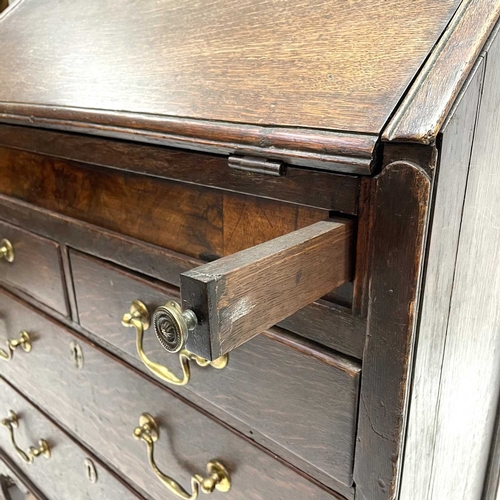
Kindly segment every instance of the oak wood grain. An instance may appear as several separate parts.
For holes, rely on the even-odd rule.
[[[9,408],[15,411],[19,418],[19,428],[15,430],[16,436],[24,449],[27,445],[36,444],[41,437],[47,441],[51,449],[51,457],[48,461],[43,457],[38,458],[33,465],[27,466],[12,449],[8,440],[8,433],[4,428],[0,428],[0,444],[4,451],[38,489],[50,500],[67,500],[71,498],[76,498],[84,500],[140,500],[141,496],[133,491],[112,473],[91,453],[70,437],[10,385],[0,378],[1,419],[7,416]],[[96,470],[98,480],[94,483],[90,482],[87,476],[85,460],[90,459]]]
[[[171,387],[182,394],[188,391],[193,392],[294,454],[326,473],[350,485],[351,465],[353,461],[360,365],[318,348],[314,351],[284,332],[273,331],[264,333],[231,353],[229,365],[223,370],[203,369],[193,366],[191,382],[184,388]],[[163,288],[77,252],[71,252],[71,261],[80,322],[83,327],[130,356],[139,359],[136,350],[134,332],[121,326],[121,319],[133,300],[142,300],[151,312],[168,300],[178,300],[178,290]],[[168,354],[158,342],[151,327],[144,340],[145,351],[149,357],[178,373],[180,368],[177,355]],[[265,410],[266,418],[261,417]]]
[[[400,494],[401,500],[412,500],[416,498],[428,498],[433,466],[432,456],[434,452],[436,425],[436,409],[439,403],[440,391],[439,386],[455,269],[456,256],[472,146],[481,92],[484,68],[481,63],[444,129],[441,144],[440,159],[437,169],[437,183],[426,267],[425,291],[423,295],[418,340],[414,363],[412,388],[406,438],[404,464]]]
[[[401,0],[327,3],[320,0],[309,1],[299,0],[277,4],[269,0],[234,2],[215,0],[208,5],[198,2],[151,1],[138,6],[125,0],[115,0],[97,8],[83,11],[72,2],[24,0],[11,15],[4,19],[0,37],[0,65],[4,70],[0,79],[1,102],[42,104],[59,115],[62,108],[71,107],[77,121],[82,121],[82,112],[93,109],[106,122],[105,112],[131,113],[129,122],[141,121],[141,114],[275,126],[307,127],[378,134],[457,8],[459,0],[415,0],[410,4]],[[18,68],[30,68],[30,85],[25,85],[26,74]],[[65,44],[53,43],[54,29]],[[109,29],[100,29],[105,21]],[[12,111],[3,104],[4,112]]]
[[[414,142],[433,144],[462,87],[473,68],[475,63],[500,15],[500,2],[496,0],[467,0],[462,3],[436,47],[432,52],[397,111],[388,124],[383,134],[384,140]]]
[[[21,201],[0,195],[0,213],[2,217],[41,235],[52,238],[70,247],[104,259],[148,276],[176,286],[180,286],[180,273],[201,265],[203,261],[174,252],[52,212],[40,208]],[[353,315],[349,309],[323,300],[307,306],[282,321],[279,326],[357,359],[362,359],[366,330],[366,319]]]
[[[247,194],[305,205],[353,215],[357,214],[357,203],[359,184],[359,177],[302,169],[288,165],[284,176],[276,178],[266,175],[237,171],[228,167],[228,157],[190,152],[170,148],[40,129],[1,124],[0,129],[0,144],[4,146],[60,158],[106,167],[110,167],[175,180]]]
[[[289,234],[186,272],[181,275],[181,287],[182,307],[193,311],[198,319],[198,324],[188,337],[186,347],[191,351],[207,359],[217,359],[303,307],[324,295],[329,291],[347,282],[352,278],[353,226],[350,221],[333,221],[320,222]]]
[[[96,167],[0,147],[0,192],[23,200],[44,208],[66,215],[191,256],[209,260],[255,245],[329,217],[329,211],[218,190],[130,173]],[[238,224],[240,216],[246,223]],[[24,174],[19,175],[20,168]]]
[[[436,421],[436,436],[433,459],[433,471],[428,495],[431,500],[453,497],[474,500],[482,498],[485,476],[493,436],[500,389],[500,319],[498,305],[500,289],[500,272],[499,217],[500,209],[498,163],[500,152],[500,110],[498,104],[500,97],[500,37],[497,36],[486,55],[484,81],[471,158],[458,247],[440,385],[440,395]],[[467,475],[461,475],[458,470],[467,470]],[[468,429],[465,434],[459,429]],[[459,416],[460,427],[456,425]]]
[[[5,238],[10,241],[14,249],[14,261],[10,263],[4,260],[0,260],[0,281],[18,288],[62,314],[67,315],[69,314],[65,291],[65,285],[59,245],[53,241],[29,232],[21,228],[0,220],[0,240]],[[0,219],[2,215],[0,211]]]
[[[274,500],[278,498],[301,500],[308,498],[327,500],[339,496],[280,462],[239,434],[213,419],[200,408],[196,408],[86,340],[3,292],[0,308],[5,327],[9,330],[16,330],[21,323],[32,332],[34,339],[33,356],[18,357],[18,363],[6,363],[2,373],[5,378],[22,386],[24,393],[35,403],[43,406],[48,414],[90,448],[98,450],[105,460],[132,483],[154,499],[163,500],[167,491],[148,466],[145,444],[134,439],[133,431],[142,412],[148,411],[159,421],[161,435],[155,454],[159,465],[184,485],[188,485],[191,474],[200,471],[210,459],[217,458],[227,466],[233,478],[231,497],[236,500]],[[83,353],[83,369],[77,369],[71,360],[70,341],[78,341]]]

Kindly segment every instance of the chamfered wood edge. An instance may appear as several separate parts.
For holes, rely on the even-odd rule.
[[[220,154],[247,154],[285,161],[290,164],[338,172],[367,175],[371,174],[375,164],[375,157],[378,140],[378,135],[311,129],[292,128],[211,121],[146,114],[66,107],[60,107],[32,104],[0,102],[0,122],[103,136]]]
[[[382,140],[389,142],[404,142],[426,144],[434,144],[438,135],[464,84],[467,80],[484,48],[499,29],[500,25],[495,26],[500,16],[500,0],[464,0],[451,20],[447,28],[441,37],[382,133]]]
[[[408,382],[415,337],[428,221],[432,181],[423,165],[422,160],[414,159],[415,148],[407,147],[405,156],[398,148],[391,152],[386,150],[386,166],[376,178],[377,184],[372,205],[372,215],[376,235],[371,250],[373,263],[369,294],[369,307],[366,344],[363,362],[357,440],[355,458],[354,478],[356,486],[356,498],[363,500],[394,500],[397,496],[404,441],[406,408],[408,400]],[[428,161],[434,161],[431,154]]]

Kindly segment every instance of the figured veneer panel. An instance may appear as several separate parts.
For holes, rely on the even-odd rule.
[[[38,206],[189,255],[209,260],[264,242],[329,217],[329,211],[266,199],[241,195],[162,179],[88,166],[15,150],[0,148],[0,192],[34,204]]]
[[[252,194],[262,197],[326,209],[340,213],[355,215],[358,210],[359,177],[287,166],[285,176],[277,177],[235,170],[229,167],[227,155],[214,155],[106,138],[88,136],[35,128],[0,124],[0,145],[69,160],[106,167],[110,167],[208,187],[214,187],[245,194]]]
[[[0,281],[23,291],[63,315],[68,315],[68,308],[66,300],[64,279],[59,245],[57,243],[0,220],[0,239],[6,238],[10,241],[14,249],[14,261],[10,263],[0,258]]]
[[[34,335],[33,352],[24,356],[18,356],[15,363],[5,363],[1,373],[8,380],[20,385],[26,395],[91,448],[96,450],[125,477],[156,500],[165,500],[166,490],[148,464],[145,444],[134,439],[133,433],[142,412],[150,412],[160,424],[160,439],[155,448],[155,458],[160,467],[188,488],[191,474],[203,470],[208,461],[215,458],[224,463],[231,473],[233,485],[229,498],[233,500],[274,500],[281,498],[296,500],[311,498],[318,500],[331,500],[334,493],[305,478],[244,438],[177,396],[83,338],[24,304],[5,292],[0,292],[0,311],[8,331],[16,331],[22,325]],[[72,360],[70,345],[72,341],[77,341],[82,350],[83,368],[78,369]]]
[[[224,370],[202,369],[193,364],[191,382],[179,392],[190,391],[238,419],[298,457],[308,462],[321,471],[350,485],[354,446],[360,366],[335,354],[326,354],[321,348],[315,353],[284,332],[266,332],[230,353],[230,362]],[[71,261],[80,322],[83,327],[122,352],[138,360],[135,343],[135,332],[121,325],[121,319],[133,300],[139,299],[147,305],[150,312],[168,300],[178,300],[178,289],[161,287],[94,258],[72,251]],[[160,345],[151,327],[145,334],[144,347],[148,357],[180,373],[178,356],[167,353]]]

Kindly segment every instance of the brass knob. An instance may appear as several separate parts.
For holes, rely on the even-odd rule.
[[[8,361],[12,360],[14,351],[19,347],[23,349],[26,353],[30,352],[32,348],[31,339],[29,335],[26,331],[21,331],[18,339],[11,339],[6,342],[6,350],[0,348],[0,359]]]
[[[162,346],[168,351],[174,353],[181,351],[185,345],[187,341],[189,333],[195,329],[198,323],[198,319],[193,311],[189,310],[182,311],[181,305],[174,301],[168,301],[165,305],[157,308],[153,316],[153,322],[157,338]]]
[[[0,259],[4,259],[8,262],[10,263],[14,261],[14,250],[12,245],[10,241],[6,239],[2,239],[0,242]]]
[[[182,379],[177,376],[165,366],[150,360],[144,351],[143,344],[144,332],[149,328],[150,322],[150,316],[147,308],[145,304],[139,300],[134,300],[131,305],[128,313],[124,314],[122,318],[122,324],[127,327],[135,328],[136,332],[136,349],[139,357],[145,366],[154,374],[161,379],[171,384],[179,386],[183,386],[188,384],[191,376],[190,361],[196,362],[197,365],[204,368],[209,366],[219,370],[224,369],[228,363],[228,355],[225,355],[213,361],[209,361],[184,349],[179,350],[179,359],[183,374]],[[176,306],[180,308],[178,305],[172,302]]]

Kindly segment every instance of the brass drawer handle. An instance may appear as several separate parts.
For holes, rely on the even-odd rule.
[[[130,311],[122,317],[122,325],[136,329],[136,346],[138,355],[145,366],[155,375],[168,383],[179,386],[184,386],[188,384],[190,380],[190,361],[194,361],[201,367],[206,367],[210,366],[217,369],[222,369],[226,367],[228,362],[228,356],[223,356],[216,360],[211,362],[184,349],[180,350],[179,355],[179,359],[183,374],[182,378],[178,377],[165,366],[152,361],[148,358],[143,349],[143,345],[144,331],[148,329],[150,325],[150,316],[147,307],[140,300],[134,300],[130,307]]]
[[[11,243],[8,239],[2,239],[0,242],[0,261],[3,257],[3,259],[10,263],[14,261],[14,251],[13,247]]]
[[[152,469],[169,491],[181,498],[187,500],[195,500],[198,498],[199,490],[206,494],[212,493],[215,489],[224,493],[229,491],[231,486],[231,481],[229,473],[226,469],[220,462],[213,460],[209,461],[206,468],[207,472],[206,477],[199,474],[192,475],[191,482],[192,493],[190,494],[178,483],[173,479],[162,472],[155,463],[154,454],[154,444],[159,438],[159,428],[157,423],[153,417],[148,413],[144,413],[140,416],[139,427],[134,429],[134,437],[146,443],[148,452],[148,459]]]
[[[25,352],[29,353],[32,348],[31,340],[29,334],[25,331],[21,331],[18,339],[13,339],[6,342],[7,347],[6,350],[0,348],[0,359],[8,361],[12,360],[13,356],[13,352],[20,346]]]
[[[38,448],[30,446],[27,453],[20,449],[15,440],[14,430],[19,427],[19,418],[16,413],[9,409],[9,416],[1,421],[1,425],[4,426],[9,430],[11,443],[18,456],[26,463],[31,464],[38,457],[42,455],[48,459],[52,456],[50,450],[48,443],[42,439],[38,441]]]

